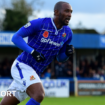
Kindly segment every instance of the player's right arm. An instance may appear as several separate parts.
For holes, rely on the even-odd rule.
[[[28,23],[24,26],[19,29],[13,36],[12,38],[12,42],[19,48],[22,50],[27,52],[31,54],[37,61],[41,61],[44,57],[43,55],[36,51],[25,42],[23,38],[31,35],[34,35],[35,33],[39,28],[43,20],[44,19],[35,19],[37,20],[33,20]]]

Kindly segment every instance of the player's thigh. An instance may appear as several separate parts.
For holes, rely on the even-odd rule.
[[[43,100],[45,94],[44,89],[41,82],[40,83],[36,83],[31,85],[26,89],[26,93],[32,98],[33,98],[39,102]]]
[[[41,81],[39,77],[35,71],[34,69],[27,65],[23,63],[19,62],[17,64],[17,62],[13,65],[12,70],[12,75],[14,79],[17,83],[16,85],[13,85],[11,89],[17,89],[17,90],[22,92],[26,91],[24,92],[28,93],[28,95],[32,98],[36,99],[37,100],[36,98],[38,95],[41,100],[42,98],[40,97],[43,97],[44,93],[44,91]],[[22,78],[22,80],[20,76],[24,77]],[[20,72],[21,74],[21,75],[19,74]]]
[[[37,93],[44,93],[44,89],[42,85],[42,83],[37,83],[30,85],[26,90],[26,91],[29,96],[36,95],[34,94],[33,93],[39,94]]]
[[[20,103],[20,101],[15,97],[11,94],[11,96],[5,96],[2,100],[0,104],[1,105],[16,105]]]

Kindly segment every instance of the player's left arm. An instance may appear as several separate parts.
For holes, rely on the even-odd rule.
[[[74,51],[74,49],[73,45],[70,45],[72,38],[72,32],[71,34],[70,32],[71,36],[63,46],[56,57],[57,59],[57,61],[62,62],[63,62],[69,59],[69,57],[73,55]]]

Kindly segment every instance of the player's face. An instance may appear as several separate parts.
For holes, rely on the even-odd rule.
[[[65,3],[61,5],[63,6],[62,7],[60,11],[59,12],[59,21],[60,21],[62,25],[68,25],[71,18],[72,10],[72,8],[69,4]]]

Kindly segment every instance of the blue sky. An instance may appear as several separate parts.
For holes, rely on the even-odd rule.
[[[95,29],[100,33],[102,33],[105,29],[105,0],[63,0],[67,2],[72,6],[73,10],[72,18],[71,18],[70,22],[71,28],[78,28],[76,27],[85,28],[91,29],[91,28]],[[53,8],[56,2],[60,1],[58,0],[35,0],[38,1],[45,3],[42,5],[44,6],[37,6],[40,10],[40,11],[41,12],[37,13],[37,18],[40,17],[53,17]],[[11,0],[0,0],[0,7],[6,6],[4,8],[6,7],[7,8],[11,7]],[[36,2],[32,5],[34,11],[36,8]],[[30,3],[33,0],[25,0]],[[32,19],[35,17],[33,16],[32,18],[32,16],[28,19]],[[36,14],[35,10],[33,13],[34,14]],[[81,25],[78,24],[81,23]]]
[[[72,6],[75,13],[79,12],[88,13],[105,13],[105,0],[63,0],[71,4],[71,6]],[[54,5],[56,5],[54,4],[60,0],[39,0],[44,2],[43,9],[47,10],[49,10],[47,9],[52,10]]]
[[[72,17],[70,22],[71,28],[77,28],[77,27],[90,29],[92,28],[96,30],[100,33],[102,33],[105,29],[105,0],[63,0],[65,1],[69,3],[70,3],[71,7],[72,5],[73,11]],[[42,7],[41,9],[40,7],[41,12],[37,14],[39,15],[36,17],[43,17],[47,16],[48,17],[52,16],[53,18],[53,8],[56,2],[60,1],[58,0],[39,0],[45,3],[44,4]],[[78,24],[81,23],[81,26]],[[34,4],[33,7],[34,9]]]

